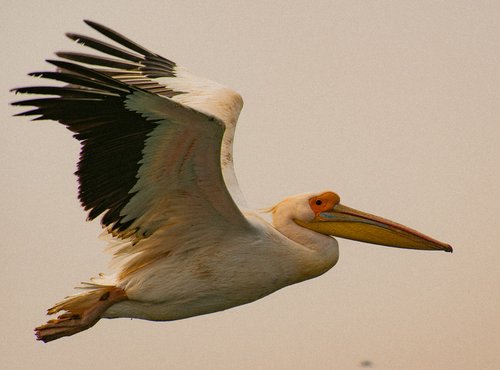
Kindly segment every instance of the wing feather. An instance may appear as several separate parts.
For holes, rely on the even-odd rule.
[[[195,75],[176,63],[148,50],[115,31],[98,23],[86,20],[87,24],[98,32],[117,43],[119,47],[85,36],[77,34],[66,34],[70,38],[86,46],[118,59],[99,56],[90,57],[86,54],[72,53],[59,53],[61,57],[96,66],[110,67],[99,72],[126,83],[172,99],[187,106],[218,118],[225,123],[226,130],[223,137],[221,158],[223,177],[232,196],[238,205],[247,206],[239,186],[234,171],[232,149],[236,124],[243,105],[243,101],[238,93],[218,83]],[[125,67],[119,67],[119,63],[125,63]]]
[[[59,121],[72,131],[82,145],[77,173],[79,180],[79,198],[90,220],[100,216],[102,225],[115,237],[136,243],[174,225],[186,232],[193,223],[209,229],[233,226],[245,228],[248,224],[231,197],[225,185],[222,167],[228,165],[220,157],[227,157],[226,139],[232,144],[232,135],[242,103],[238,94],[214,82],[194,77],[184,70],[178,75],[179,70],[174,63],[147,50],[106,27],[87,21],[91,27],[132,51],[127,51],[95,39],[73,34],[69,37],[119,59],[75,53],[57,53],[61,57],[72,61],[49,60],[60,69],[56,72],[36,72],[31,75],[51,80],[66,82],[67,86],[37,86],[14,89],[18,93],[56,96],[24,100],[12,104],[20,106],[32,106],[36,109],[18,114],[34,116],[34,120],[47,119]],[[95,69],[91,66],[104,67],[108,69]],[[173,83],[163,83],[166,78]],[[74,62],[90,65],[90,68]],[[225,136],[229,130],[231,137]]]

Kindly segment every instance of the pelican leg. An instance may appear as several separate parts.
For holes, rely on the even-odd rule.
[[[49,310],[49,314],[59,311],[66,311],[55,319],[50,320],[45,324],[35,328],[35,334],[38,340],[45,342],[53,341],[62,337],[72,335],[90,328],[98,322],[104,312],[111,306],[116,303],[127,299],[125,291],[116,287],[109,287],[104,292],[98,291],[83,297],[88,299],[84,300],[77,296],[79,301],[85,301],[81,305],[81,309],[73,304],[70,309],[66,308],[72,303],[71,298],[67,301],[55,306],[53,309]],[[97,297],[95,293],[100,293]],[[94,301],[89,303],[89,300]]]

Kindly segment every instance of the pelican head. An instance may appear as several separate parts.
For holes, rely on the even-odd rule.
[[[322,193],[297,196],[294,202],[287,203],[295,203],[293,221],[303,227],[322,234],[375,244],[400,248],[424,250],[441,250],[452,253],[452,247],[448,244],[441,242],[410,228],[389,220],[348,207],[341,204],[339,195],[331,191],[327,191]]]

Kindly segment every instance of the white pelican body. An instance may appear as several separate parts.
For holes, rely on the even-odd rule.
[[[31,75],[64,82],[65,86],[39,86],[13,89],[18,92],[53,96],[17,102],[13,105],[36,107],[18,115],[34,115],[39,119],[56,120],[67,126],[83,144],[77,173],[80,182],[79,198],[90,219],[99,217],[109,239],[115,275],[97,277],[86,283],[84,292],[67,298],[50,309],[49,314],[63,312],[59,317],[35,329],[38,339],[46,342],[90,328],[101,318],[130,317],[151,320],[172,320],[219,311],[256,300],[286,286],[321,275],[336,264],[339,254],[336,236],[378,244],[403,248],[451,251],[451,247],[399,224],[342,205],[338,195],[330,191],[298,195],[285,199],[272,208],[273,221],[272,226],[255,213],[239,210],[246,207],[233,170],[232,149],[234,131],[243,102],[236,92],[215,82],[195,76],[173,62],[147,50],[112,30],[94,22],[86,21],[88,25],[117,43],[119,47],[86,36],[67,34],[70,38],[112,57],[63,52],[56,55],[76,63],[58,60],[48,61],[58,67],[57,72],[36,72]]]
[[[130,317],[152,320],[174,320],[223,310],[259,299],[283,287],[317,276],[333,267],[338,259],[338,246],[336,240],[327,236],[311,232],[311,244],[305,246],[289,239],[256,215],[246,215],[250,225],[246,231],[239,230],[221,231],[219,235],[211,235],[202,249],[198,248],[194,244],[191,253],[161,259],[150,267],[123,279],[120,285],[127,293],[129,299],[118,303],[110,307],[102,316],[107,318]]]

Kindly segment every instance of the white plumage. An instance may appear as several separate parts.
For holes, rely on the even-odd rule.
[[[103,56],[64,52],[57,55],[70,61],[48,61],[58,67],[58,72],[36,72],[31,75],[64,82],[65,86],[38,86],[13,89],[17,92],[52,96],[17,102],[13,105],[36,107],[18,115],[33,115],[38,119],[52,119],[66,125],[83,144],[77,173],[80,182],[79,197],[91,220],[99,216],[109,238],[116,274],[92,279],[84,292],[68,298],[51,308],[49,314],[62,313],[59,317],[35,329],[39,340],[49,341],[85,330],[102,318],[130,317],[151,320],[172,320],[219,311],[256,300],[285,286],[321,275],[336,264],[339,254],[336,236],[397,247],[451,251],[451,247],[399,224],[343,206],[337,194],[329,191],[298,195],[286,199],[272,208],[273,222],[272,226],[255,213],[239,210],[246,206],[233,170],[232,147],[235,127],[243,102],[238,93],[217,83],[194,75],[173,62],[147,50],[112,30],[93,22],[85,21],[89,25],[121,46],[116,46],[83,35],[67,34],[70,38],[107,55]]]

